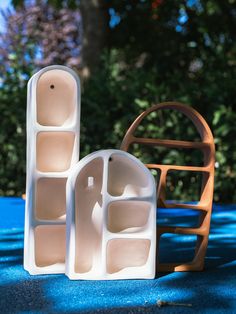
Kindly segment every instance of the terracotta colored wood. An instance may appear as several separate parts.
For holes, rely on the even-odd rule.
[[[165,165],[159,164],[145,164],[150,169],[158,169],[160,172],[159,184],[157,186],[157,208],[169,208],[190,209],[195,209],[200,211],[199,220],[199,224],[197,228],[181,227],[157,226],[157,271],[201,271],[204,266],[204,260],[208,243],[213,198],[214,180],[215,148],[213,135],[207,123],[204,119],[197,111],[190,107],[176,102],[168,102],[155,105],[148,109],[138,116],[128,130],[121,144],[121,150],[128,151],[130,146],[135,143],[153,146],[162,146],[172,148],[179,148],[188,149],[192,148],[202,150],[204,158],[204,163],[202,167],[190,166]],[[190,119],[195,126],[201,137],[201,142],[197,142],[161,139],[145,138],[138,138],[133,135],[135,131],[145,117],[152,112],[164,109],[172,109],[180,112]],[[168,170],[189,171],[195,171],[202,172],[201,194],[200,201],[196,204],[166,203],[165,193],[166,189],[166,178]],[[197,241],[194,258],[191,262],[182,264],[178,263],[159,263],[159,246],[161,237],[164,233],[191,235],[197,235]]]

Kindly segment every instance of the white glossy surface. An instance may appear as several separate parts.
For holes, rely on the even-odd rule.
[[[44,68],[33,76],[28,83],[27,116],[27,172],[26,195],[25,226],[24,259],[24,267],[31,274],[40,274],[65,273],[66,231],[66,193],[65,193],[67,177],[70,169],[79,159],[80,102],[80,86],[79,79],[74,71],[66,67],[54,65]]]
[[[77,163],[71,170],[67,182],[66,194],[67,204],[67,230],[66,274],[71,279],[97,279],[101,280],[110,279],[155,278],[156,227],[156,190],[154,178],[148,169],[135,157],[125,152],[117,150],[104,150],[90,154]]]

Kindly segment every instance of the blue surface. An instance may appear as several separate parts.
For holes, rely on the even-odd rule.
[[[71,281],[64,275],[31,276],[22,268],[23,256],[23,237],[24,201],[18,198],[0,198],[0,313],[136,313],[236,313],[236,206],[214,206],[212,219],[210,239],[206,259],[206,268],[205,272],[189,273],[160,273],[155,280],[91,281]],[[192,253],[192,237],[185,236],[181,237],[172,237],[168,236],[163,239],[163,260],[168,260],[172,257],[187,260]],[[185,216],[182,211],[172,210],[159,215],[159,222],[182,224],[188,225],[190,220],[195,216],[193,212],[186,212]],[[159,299],[167,301],[186,303],[192,303],[191,308],[173,306],[158,308],[155,304]]]

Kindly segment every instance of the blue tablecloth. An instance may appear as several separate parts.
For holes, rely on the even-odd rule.
[[[159,273],[156,279],[152,280],[93,281],[71,281],[64,275],[31,276],[22,268],[23,256],[23,239],[24,201],[19,198],[0,198],[0,313],[76,313],[80,312],[87,313],[153,313],[157,312],[166,313],[236,313],[236,206],[225,206],[215,205],[213,211],[210,239],[206,259],[205,271],[193,273]],[[192,236],[165,236],[162,242],[162,261],[173,259],[190,259],[193,251]],[[194,212],[171,210],[158,216],[161,223],[187,224],[195,219]],[[186,303],[191,303],[192,307],[167,306],[160,309],[155,305],[157,300]]]

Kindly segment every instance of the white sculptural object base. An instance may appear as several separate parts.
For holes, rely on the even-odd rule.
[[[66,264],[66,275],[71,279],[86,279],[95,280],[116,279],[155,278],[156,226],[156,195],[154,178],[146,167],[135,157],[125,152],[117,150],[103,150],[91,154],[84,158],[72,168],[68,177],[66,194],[67,202],[67,241]]]

